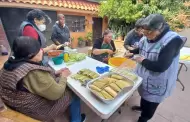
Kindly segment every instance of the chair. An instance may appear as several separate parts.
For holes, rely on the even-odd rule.
[[[185,86],[184,85],[179,78],[179,75],[183,66],[186,68],[186,72],[188,70],[187,66],[183,63],[180,62],[180,64],[179,62],[180,66],[178,72],[177,80],[182,86],[182,91],[186,90],[185,89]],[[181,38],[183,41],[183,42],[180,49],[182,49],[184,46],[187,40],[187,37],[181,36]]]

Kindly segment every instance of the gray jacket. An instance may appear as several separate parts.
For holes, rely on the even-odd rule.
[[[127,44],[129,46],[138,45],[139,42],[142,37],[143,36],[139,36],[139,35],[136,31],[135,33],[135,29],[131,29],[133,30],[129,31],[124,42],[124,46],[127,50]]]
[[[46,39],[43,33],[35,26],[31,23],[27,21],[26,21],[22,22],[22,23],[20,27],[19,36],[23,36],[23,31],[25,26],[28,25],[32,26],[37,32],[39,37],[38,40],[40,43],[42,48],[45,48],[46,46]]]
[[[51,40],[55,43],[57,41],[62,44],[64,44],[64,43],[69,41],[70,36],[70,32],[68,27],[66,25],[63,27],[61,27],[58,23],[57,21],[53,27],[53,32],[52,33]]]
[[[167,97],[171,95],[172,92],[176,85],[177,75],[178,71],[179,55],[179,53],[173,60],[172,64],[170,66],[166,71],[162,72],[154,72],[147,69],[140,64],[138,64],[136,69],[136,73],[143,78],[143,81],[140,87],[139,88],[139,93],[143,99],[144,99],[150,102],[160,103],[161,102]],[[143,37],[139,43],[139,53],[145,57],[147,59],[152,60],[150,61],[155,61],[157,60],[161,50],[162,50],[164,46],[165,46],[174,38],[178,36],[180,36],[176,33],[171,31],[169,31],[156,43],[148,43],[146,37]]]

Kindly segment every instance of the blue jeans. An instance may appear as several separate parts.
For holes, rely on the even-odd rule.
[[[73,98],[70,107],[69,105],[70,122],[81,122],[81,109],[80,98],[77,96],[73,96]]]

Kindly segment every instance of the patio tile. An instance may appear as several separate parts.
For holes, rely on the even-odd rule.
[[[185,120],[182,118],[178,116],[175,116],[172,120],[172,122],[190,122],[186,120]]]
[[[152,117],[152,121],[157,122],[171,122],[162,116],[158,114],[155,114],[153,118]]]

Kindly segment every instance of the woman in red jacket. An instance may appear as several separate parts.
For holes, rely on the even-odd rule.
[[[31,37],[40,42],[41,48],[43,48],[44,53],[49,52],[47,51],[52,50],[56,49],[56,45],[53,44],[49,46],[46,45],[46,39],[43,33],[42,32],[46,30],[46,25],[45,23],[51,22],[51,20],[48,15],[43,12],[43,11],[38,9],[34,9],[34,10],[29,11],[27,15],[27,20],[23,21],[20,27],[20,30],[19,35],[22,36],[27,36]]]

